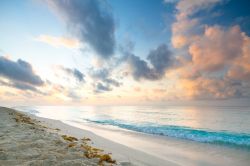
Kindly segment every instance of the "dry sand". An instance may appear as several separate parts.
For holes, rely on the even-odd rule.
[[[120,165],[119,163],[113,164],[114,160],[107,155],[102,150],[96,149],[89,145],[91,141],[87,138],[82,139],[84,140],[79,140],[73,137],[67,136],[63,136],[58,133],[59,129],[55,129],[43,126],[38,120],[32,119],[25,115],[15,111],[11,109],[1,107],[0,110],[0,166],[25,165],[40,165],[44,166],[59,165],[81,166],[110,165]]]

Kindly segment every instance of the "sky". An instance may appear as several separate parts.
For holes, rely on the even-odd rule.
[[[207,101],[226,102],[232,102],[241,100],[249,103],[250,99],[250,9],[249,11],[250,1],[245,0],[120,0],[5,0],[0,0],[0,105],[104,105],[108,104],[127,105],[146,104],[187,103]]]

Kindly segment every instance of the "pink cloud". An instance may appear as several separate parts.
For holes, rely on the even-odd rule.
[[[208,26],[201,23],[201,18],[191,17],[196,13],[202,10],[207,10],[211,8],[216,4],[224,1],[222,0],[213,0],[209,1],[205,0],[181,0],[177,3],[176,10],[177,8],[176,19],[172,26],[172,37],[171,42],[174,48],[180,49],[182,55],[177,58],[179,64],[179,68],[174,69],[179,78],[176,86],[184,92],[180,97],[193,98],[213,98],[222,99],[234,97],[250,97],[250,71],[250,38],[242,31],[238,25],[230,27],[222,27],[218,25]]]
[[[203,35],[199,36],[199,39],[192,43],[189,47],[189,52],[192,58],[192,61],[195,67],[200,70],[205,71],[211,72],[213,71],[217,71],[223,68],[227,65],[231,65],[234,60],[240,56],[242,56],[242,48],[244,40],[244,32],[243,34],[238,26],[236,26],[232,27],[227,30],[224,30],[218,26],[214,26],[212,27],[206,27],[205,31]]]

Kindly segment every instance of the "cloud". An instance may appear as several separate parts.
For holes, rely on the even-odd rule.
[[[119,87],[123,84],[118,81],[112,78],[111,79],[111,74],[109,69],[105,68],[100,69],[96,70],[92,69],[90,70],[89,74],[92,79],[94,79],[95,82],[99,82],[97,84],[93,84],[94,86],[94,91],[97,92],[111,91],[112,90],[112,86],[115,87]]]
[[[189,52],[192,58],[192,60],[194,67],[198,70],[205,71],[209,72],[216,71],[223,69],[226,65],[231,65],[234,60],[238,57],[242,56],[242,48],[245,34],[241,32],[240,27],[238,26],[234,26],[230,28],[227,30],[223,30],[221,27],[217,26],[213,26],[211,27],[206,27],[205,30],[204,34],[199,36],[197,40],[190,44],[189,48]]]
[[[39,90],[36,87],[44,85],[44,83],[39,76],[35,74],[33,70],[31,65],[27,62],[20,59],[19,59],[15,62],[2,56],[0,56],[0,78],[0,86],[12,87],[13,88],[25,91],[32,91],[37,93],[44,94]]]
[[[37,88],[31,85],[25,83],[19,82],[8,82],[1,80],[0,81],[0,85],[4,86],[13,87],[17,89],[24,90],[28,90],[36,92],[38,92]]]
[[[0,76],[4,77],[10,80],[17,82],[17,81],[20,82],[36,86],[40,86],[44,84],[44,83],[40,77],[34,73],[32,66],[27,62],[23,60],[19,59],[15,62],[6,58],[2,56],[0,56]]]
[[[106,85],[106,86],[99,82],[98,82],[96,86],[94,87],[96,87],[95,92],[97,93],[101,93],[105,91],[109,91],[113,90],[109,87],[111,86]]]
[[[176,5],[177,12],[176,15],[176,20],[172,26],[172,45],[180,51],[182,55],[177,58],[178,62],[178,67],[174,71],[178,77],[176,81],[176,88],[183,92],[179,94],[179,98],[212,99],[220,99],[250,97],[250,89],[249,91],[250,83],[250,38],[241,29],[239,25],[236,25],[228,27],[224,27],[215,24],[211,26],[203,24],[202,18],[195,14],[202,11],[203,12],[212,9],[214,6],[226,1],[222,0],[210,0],[212,1],[202,0],[198,1],[192,0],[180,0]]]
[[[60,84],[47,81],[46,94],[48,95],[45,97],[50,97],[54,99],[59,99],[65,101],[71,101],[78,102],[82,100],[84,98],[83,93],[81,88],[83,87],[82,84],[79,88],[79,86],[75,86],[71,84],[70,85],[70,86]]]
[[[162,75],[164,75],[165,71],[168,67],[172,65],[171,63],[173,62],[172,59],[172,54],[169,50],[167,46],[168,45],[163,44],[159,46],[154,50],[151,50],[147,57],[147,58],[152,65],[156,73],[161,76]]]
[[[172,44],[174,47],[175,48],[180,48],[186,45],[187,44],[189,39],[185,36],[183,35],[175,35],[177,36],[173,36],[171,40]]]
[[[250,88],[249,83],[248,85],[244,85],[241,81],[237,81],[225,78],[219,78],[213,77],[215,78],[202,77],[198,78],[194,80],[186,79],[180,79],[179,82],[185,92],[182,97],[186,97],[192,99],[222,99],[235,98],[246,97],[250,97],[250,92],[245,90]]]
[[[67,97],[68,97],[75,101],[80,101],[82,98],[82,96],[80,95],[75,91],[72,90],[68,92]]]
[[[41,35],[39,36],[35,39],[35,40],[46,43],[52,46],[57,47],[63,47],[72,49],[73,48],[79,48],[80,46],[80,45],[79,41],[73,38],[65,37],[61,37],[46,35]]]
[[[85,82],[84,77],[86,76],[84,74],[77,69],[76,68],[70,69],[72,68],[66,68],[62,66],[59,66],[59,68],[69,75],[74,77],[74,78],[80,82]]]
[[[176,8],[178,11],[178,13],[177,18],[180,19],[185,18],[191,16],[201,10],[208,9],[214,5],[219,2],[221,2],[224,0],[180,0],[177,5]]]
[[[246,33],[241,32],[240,35],[241,40],[242,38],[242,45],[234,46],[238,49],[239,46],[240,48],[240,49],[238,53],[234,52],[238,56],[233,59],[231,63],[232,64],[227,73],[227,77],[234,80],[240,80],[246,82],[246,84],[250,85],[250,60],[249,62],[250,56],[250,37],[245,34]]]
[[[129,64],[132,71],[133,78],[136,80],[139,80],[143,78],[145,79],[152,80],[156,80],[158,79],[153,70],[148,66],[147,62],[141,59],[139,59],[141,58],[132,54],[130,54],[127,59],[128,63]]]
[[[133,54],[129,54],[127,57],[127,62],[129,65],[132,71],[132,74],[135,80],[145,79],[150,80],[158,80],[162,78],[165,74],[166,69],[170,67],[173,63],[172,54],[169,50],[167,46],[164,44],[162,44],[155,49],[150,51],[147,57],[147,59],[150,63],[152,66],[151,68],[148,63],[140,58],[141,57],[136,56]]]
[[[19,89],[24,90],[29,90],[38,92],[38,91],[35,87],[28,84],[23,83],[19,82],[15,82],[12,84],[10,85],[12,86]]]
[[[64,21],[65,21],[71,32],[83,43],[88,43],[98,54],[102,58],[109,58],[114,53],[115,45],[115,25],[113,16],[111,12],[107,12],[110,10],[107,6],[106,1],[88,0],[47,0],[49,7]]]
[[[81,81],[85,81],[84,78],[84,74],[79,71],[80,70],[75,69],[73,70],[73,74],[81,83]]]
[[[214,5],[224,1],[224,0],[196,0],[181,0],[177,3],[176,7],[177,11],[176,18],[176,22],[173,23],[172,28],[172,37],[171,41],[174,48],[181,48],[185,46],[189,43],[196,40],[196,38],[195,34],[196,34],[201,31],[203,27],[199,22],[199,18],[196,18],[192,16],[196,14],[196,13],[200,11],[209,9],[213,7]]]
[[[164,3],[174,3],[178,2],[178,0],[164,0]]]
[[[233,26],[228,28],[224,28],[217,25],[213,26],[206,26],[203,33],[199,35],[197,33],[197,40],[190,43],[187,48],[187,52],[192,59],[183,62],[179,69],[179,79],[177,84],[182,87],[186,97],[198,99],[224,99],[238,97],[250,97],[250,57],[250,38],[243,32],[241,30],[239,26]]]
[[[102,69],[97,70],[91,69],[90,72],[90,76],[95,79],[99,80],[100,79],[101,80],[105,80],[108,76],[109,78],[110,73],[108,69],[104,68]]]
[[[114,79],[110,78],[106,78],[105,80],[102,80],[106,83],[112,85],[116,87],[122,86],[120,85],[122,84]]]

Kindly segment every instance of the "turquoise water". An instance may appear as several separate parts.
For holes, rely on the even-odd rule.
[[[114,127],[139,132],[155,135],[160,135],[164,137],[170,137],[208,143],[225,145],[226,146],[231,145],[250,149],[250,107],[229,107],[223,106],[217,107],[171,106],[100,106],[92,107],[88,106],[82,107],[70,107],[43,106],[39,107],[16,107],[16,109],[34,114],[42,117],[65,121],[70,121],[85,124],[93,124],[100,125],[104,127]]]

